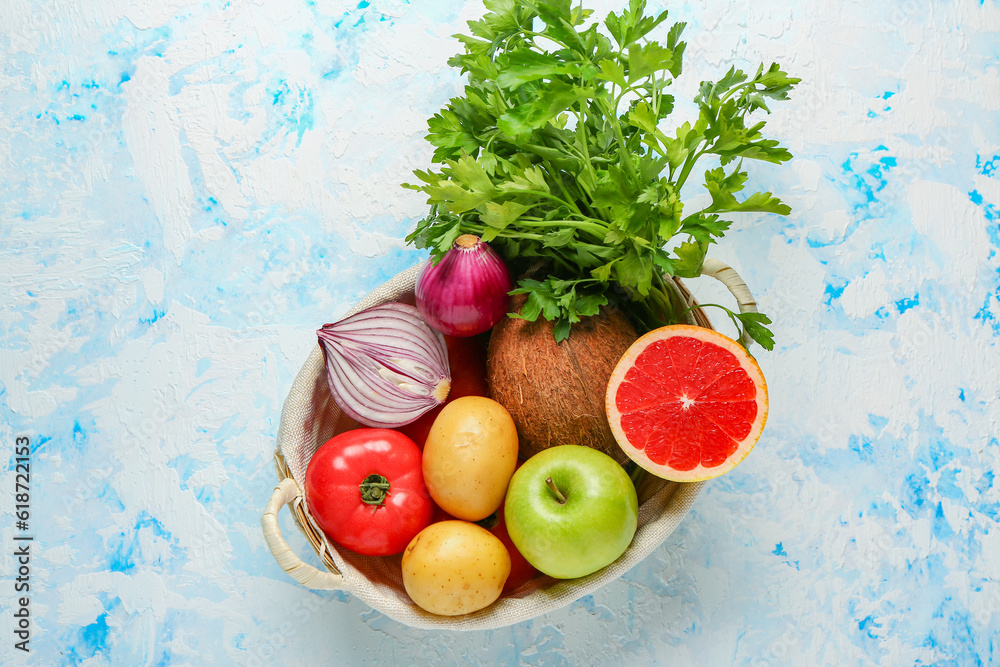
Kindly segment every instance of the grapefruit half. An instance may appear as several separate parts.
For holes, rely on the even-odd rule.
[[[670,325],[653,330],[636,340],[619,361],[609,380],[606,397],[606,409],[611,429],[619,445],[631,459],[648,471],[664,479],[687,482],[706,480],[728,472],[746,457],[759,439],[768,413],[767,389],[764,377],[757,363],[741,344],[715,330],[691,325]]]

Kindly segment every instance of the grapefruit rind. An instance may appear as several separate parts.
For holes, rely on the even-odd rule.
[[[760,438],[768,413],[768,402],[766,382],[758,364],[740,343],[712,329],[690,325],[669,325],[649,332],[637,339],[628,349],[619,361],[609,378],[605,402],[608,420],[613,434],[620,447],[636,464],[653,474],[664,479],[680,482],[694,482],[708,480],[729,472],[745,459]],[[633,368],[639,355],[655,342],[679,336],[688,337],[723,348],[735,356],[739,365],[756,387],[756,414],[748,431],[742,439],[736,440],[736,449],[721,464],[709,467],[700,464],[689,470],[678,470],[668,464],[653,462],[644,450],[632,444],[626,434],[622,424],[623,413],[618,409],[616,399],[617,391],[629,370]]]

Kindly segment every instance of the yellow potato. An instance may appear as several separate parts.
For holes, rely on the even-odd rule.
[[[446,512],[455,518],[471,521],[479,521],[489,516],[499,508],[504,499],[508,483],[516,467],[518,452],[518,442],[515,424],[508,411],[497,402],[485,397],[465,396],[448,403],[433,422],[425,442],[422,461],[424,481],[433,500]]]
[[[451,616],[469,613],[485,608],[498,598],[510,573],[511,563],[509,552],[500,540],[487,530],[475,524],[456,520],[450,520],[431,524],[415,536],[405,550],[402,559],[402,573],[405,590],[412,600],[423,609],[434,614]]]

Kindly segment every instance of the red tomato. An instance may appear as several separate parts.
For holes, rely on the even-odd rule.
[[[489,332],[470,337],[445,336],[449,359],[449,365],[452,378],[451,388],[445,404],[461,396],[488,396],[488,385],[486,379],[486,354]],[[422,448],[432,424],[445,405],[440,405],[414,421],[397,429],[408,436]]]
[[[363,555],[383,556],[401,553],[417,533],[429,524],[434,506],[423,482],[421,451],[411,439],[393,429],[359,428],[334,436],[316,451],[307,469],[305,481],[305,494],[310,512],[329,539],[346,548]]]

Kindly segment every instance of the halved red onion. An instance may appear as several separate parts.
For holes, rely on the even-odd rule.
[[[450,390],[451,378],[444,335],[428,326],[414,306],[392,302],[368,308],[332,324],[325,324],[317,333],[326,363],[328,383],[335,402],[345,413],[366,426],[392,428],[408,424],[444,402]]]
[[[472,336],[486,331],[496,324],[509,310],[509,293],[514,287],[508,270],[501,257],[477,236],[466,234],[458,237],[448,251],[437,264],[428,261],[417,279],[415,289],[416,304],[421,314],[432,327],[450,336]]]

